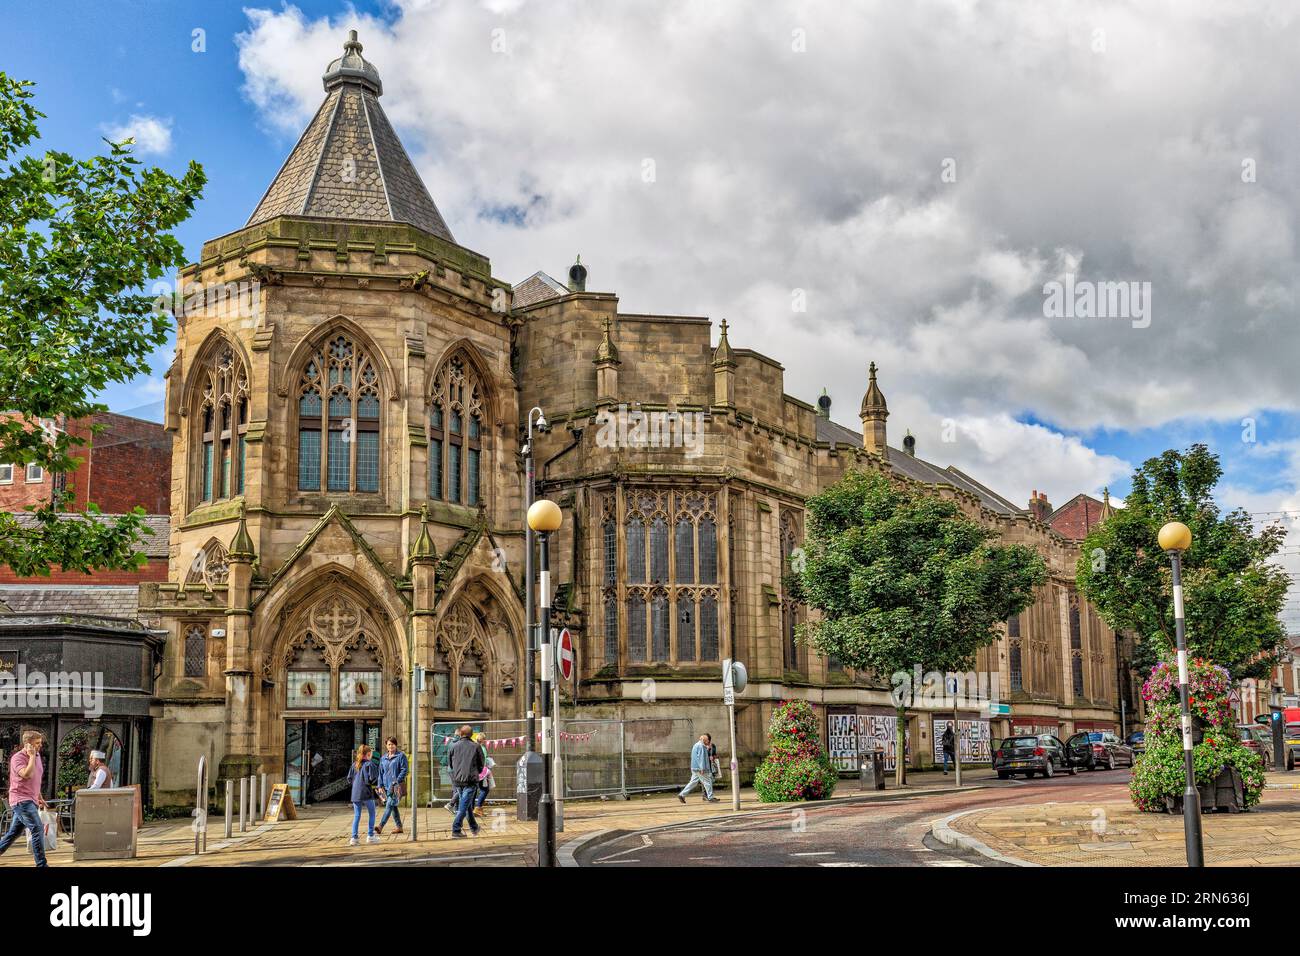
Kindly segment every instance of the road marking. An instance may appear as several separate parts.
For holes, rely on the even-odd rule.
[[[817,864],[823,867],[868,867],[872,865],[865,862],[849,861],[828,861]]]
[[[809,857],[814,856],[835,855],[835,851],[817,851],[815,852],[802,852],[792,853],[789,855],[796,857]]]
[[[718,856],[702,856],[698,857],[692,857],[688,860],[695,861],[709,860],[718,859],[722,858]]]
[[[596,863],[615,862],[635,862],[633,861],[617,861],[615,858],[630,852],[634,852],[653,846],[652,841],[648,834],[641,834],[642,845],[637,847],[632,847],[622,851],[617,852],[593,861]]]

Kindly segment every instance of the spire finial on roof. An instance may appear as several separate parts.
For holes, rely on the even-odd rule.
[[[382,85],[376,68],[362,57],[363,47],[359,40],[357,30],[350,30],[344,46],[344,55],[330,63],[323,77],[324,86],[327,91],[345,83],[358,84],[368,89],[377,96],[382,95]]]
[[[888,415],[886,400],[877,383],[877,364],[873,360],[869,365],[869,383],[861,407],[861,417],[878,417],[882,419]]]

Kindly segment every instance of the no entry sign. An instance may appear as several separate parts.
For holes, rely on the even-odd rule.
[[[572,678],[575,658],[572,638],[569,630],[566,628],[561,630],[558,641],[558,649],[557,654],[559,671],[562,678],[566,681]]]

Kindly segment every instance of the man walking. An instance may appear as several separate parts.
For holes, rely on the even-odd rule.
[[[955,739],[952,724],[947,724],[941,738],[941,742],[943,761],[943,773],[947,776],[949,761],[955,761]]]
[[[29,730],[22,734],[22,746],[10,758],[8,800],[13,813],[13,821],[8,831],[0,840],[0,855],[5,852],[24,828],[30,830],[32,851],[37,868],[47,866],[42,822],[38,812],[47,806],[41,794],[41,783],[43,776],[43,762],[40,754],[43,738],[41,732]]]
[[[684,805],[686,796],[699,784],[703,786],[706,802],[717,802],[717,798],[713,796],[713,786],[712,763],[710,751],[711,739],[710,735],[706,733],[701,735],[693,747],[691,753],[691,779],[679,794],[679,799]]]
[[[458,730],[458,738],[452,746],[448,758],[451,782],[459,794],[459,806],[452,825],[452,837],[463,838],[462,823],[467,819],[472,835],[478,835],[479,827],[474,814],[474,805],[479,787],[479,776],[484,767],[483,753],[479,745],[472,738],[472,727],[465,725]]]

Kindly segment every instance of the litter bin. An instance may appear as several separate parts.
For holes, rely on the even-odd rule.
[[[861,755],[860,764],[860,790],[885,790],[884,749],[876,749]]]

